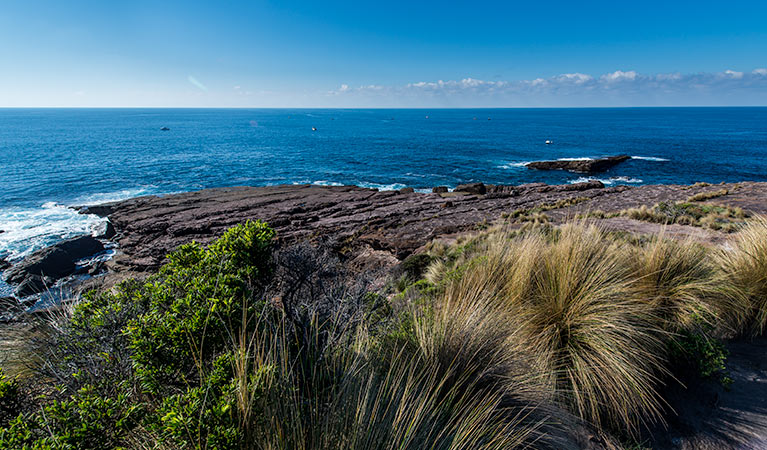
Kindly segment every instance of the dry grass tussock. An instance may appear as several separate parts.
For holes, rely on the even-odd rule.
[[[687,201],[690,202],[697,202],[709,200],[715,198],[721,197],[729,194],[729,189],[720,189],[722,190],[703,192],[699,193],[689,197]]]
[[[689,331],[701,326],[714,327],[725,327],[729,322],[720,320],[738,308],[738,293],[728,281],[710,254],[710,250],[691,240],[680,241],[665,238],[663,232],[647,242],[631,249],[631,259],[633,270],[635,295],[652,306],[654,318],[662,329],[670,332]]]
[[[649,304],[636,299],[626,245],[605,239],[605,234],[596,227],[580,223],[567,225],[553,233],[537,231],[515,235],[500,233],[485,237],[473,246],[474,259],[470,259],[458,280],[447,283],[444,300],[446,305],[479,304],[483,310],[492,305],[493,317],[505,324],[510,342],[505,347],[530,358],[531,369],[527,376],[543,385],[557,403],[567,407],[578,416],[598,426],[634,431],[643,423],[659,419],[663,403],[656,390],[657,376],[663,373],[662,339],[651,325],[652,309]],[[476,315],[486,315],[487,311],[477,310]]]
[[[743,209],[735,207],[687,201],[689,202],[669,203],[662,202],[650,207],[643,205],[638,208],[633,208],[621,211],[619,215],[628,217],[635,220],[664,224],[675,224],[701,227],[731,233],[738,231],[745,223],[749,216]]]
[[[251,336],[247,348],[242,348],[243,361],[249,361],[234,372],[252,380],[252,373],[267,375],[261,379],[260,394],[238,397],[238,407],[248,418],[248,411],[258,411],[251,421],[242,425],[247,428],[251,448],[266,449],[415,449],[424,448],[447,449],[497,449],[518,448],[540,439],[539,424],[529,422],[527,409],[506,407],[504,392],[479,388],[476,380],[461,371],[476,364],[477,370],[482,370],[481,365],[470,360],[461,368],[452,365],[444,367],[416,354],[398,353],[389,362],[387,369],[380,370],[373,366],[367,347],[368,338],[361,332],[355,339],[358,352],[329,352],[321,364],[313,364],[307,372],[297,373],[285,342],[266,335]]]
[[[755,218],[732,239],[731,246],[720,251],[717,256],[716,261],[723,271],[727,280],[736,291],[733,304],[728,316],[735,327],[743,333],[755,336],[764,334],[767,329],[767,218],[762,216]]]
[[[634,433],[646,423],[663,420],[664,400],[658,395],[675,364],[668,360],[671,342],[688,343],[691,336],[699,336],[702,342],[737,333],[763,334],[767,328],[767,220],[758,217],[732,238],[732,248],[720,251],[689,241],[667,239],[663,233],[648,239],[623,239],[583,220],[554,228],[548,226],[513,232],[500,228],[471,237],[452,247],[441,245],[430,249],[434,261],[426,271],[425,280],[444,288],[437,300],[442,315],[461,317],[468,329],[455,335],[470,335],[469,329],[488,330],[473,337],[486,336],[488,341],[462,344],[476,354],[497,355],[499,351],[514,353],[517,362],[528,364],[527,377],[553,395],[552,400],[598,427]]]

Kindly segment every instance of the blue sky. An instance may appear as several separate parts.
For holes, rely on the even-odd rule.
[[[748,1],[538,2],[487,1],[479,2],[388,1],[384,2],[298,1],[71,1],[3,0],[0,17],[0,106],[339,107],[472,107],[714,105],[767,105],[767,1]]]

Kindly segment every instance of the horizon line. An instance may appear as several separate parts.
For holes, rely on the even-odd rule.
[[[21,109],[191,109],[249,110],[254,109],[287,110],[302,109],[325,110],[494,110],[523,109],[650,109],[673,108],[687,108],[691,109],[698,108],[766,108],[767,104],[763,105],[648,105],[626,106],[489,106],[476,106],[448,107],[444,106],[426,107],[328,107],[322,106],[318,107],[292,106],[287,107],[265,106],[138,106],[0,106],[0,110]]]

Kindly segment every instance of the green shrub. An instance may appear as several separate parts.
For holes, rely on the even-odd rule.
[[[141,295],[150,299],[147,312],[139,316],[126,327],[135,372],[147,392],[158,393],[161,388],[184,385],[199,369],[200,365],[225,349],[231,342],[231,332],[243,326],[241,320],[244,307],[253,318],[262,307],[262,301],[254,301],[254,287],[265,281],[271,269],[269,253],[275,233],[263,222],[249,222],[232,228],[207,249],[195,243],[184,245],[169,256],[170,262],[161,269],[159,275],[146,284]]]
[[[0,426],[0,448],[114,448],[125,444],[126,436],[138,427],[161,431],[160,438],[181,447],[209,443],[211,448],[236,448],[240,440],[240,417],[231,412],[236,401],[231,358],[226,356],[231,351],[235,334],[248,327],[247,314],[257,318],[264,306],[258,295],[272,273],[271,250],[274,233],[264,222],[248,222],[232,228],[206,249],[195,243],[182,246],[169,255],[169,263],[144,282],[126,281],[110,292],[86,294],[69,316],[51,322],[50,337],[41,371],[58,381],[59,390],[49,395],[39,413],[24,414],[11,421],[19,408],[11,401],[18,393],[16,381],[0,380],[0,402],[8,417]],[[196,432],[183,434],[179,427],[192,419],[197,425]]]
[[[432,261],[432,257],[426,253],[417,254],[408,256],[402,263],[402,269],[405,275],[408,276],[411,280],[416,281],[422,278],[429,265]]]
[[[47,442],[43,433],[43,424],[41,424],[37,416],[31,415],[27,416],[19,415],[17,417],[0,427],[0,449],[47,450],[52,450],[53,448],[49,442]]]
[[[246,380],[241,387],[235,375],[235,354],[228,353],[215,359],[210,373],[205,376],[201,386],[187,389],[184,393],[170,396],[164,399],[158,411],[159,422],[155,425],[164,442],[171,442],[180,448],[201,448],[225,450],[241,449],[245,440],[242,412],[237,406],[243,394],[247,397],[251,408],[247,413],[256,420],[263,420],[263,411],[253,411],[253,406],[261,402],[266,387],[264,379],[269,377],[273,369],[271,366],[263,366],[246,375]],[[238,392],[239,388],[246,392]]]
[[[66,400],[58,400],[42,408],[41,412],[18,416],[5,427],[0,427],[0,448],[15,449],[65,450],[74,449],[106,449],[121,448],[125,443],[126,436],[139,425],[146,412],[143,405],[134,402],[124,393],[112,398],[101,396],[93,386],[85,386]]]
[[[21,411],[22,401],[19,383],[16,378],[9,379],[0,367],[0,427],[5,427],[10,421],[18,416]]]
[[[682,362],[693,369],[697,376],[704,378],[716,377],[726,388],[731,381],[728,376],[726,370],[725,362],[729,353],[720,341],[704,334],[686,330],[678,334],[671,341],[671,356],[673,361]]]
[[[143,405],[135,403],[124,393],[119,394],[114,398],[103,397],[92,386],[86,386],[72,396],[70,400],[58,401],[44,408],[44,413],[41,418],[53,437],[51,439],[64,448],[107,449],[121,446],[126,435],[140,423],[145,411]]]

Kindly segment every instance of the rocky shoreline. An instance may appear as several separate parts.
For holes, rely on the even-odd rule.
[[[499,186],[477,183],[461,186],[452,192],[438,186],[432,193],[418,193],[410,189],[382,191],[351,186],[331,187],[307,185],[223,188],[163,196],[145,196],[122,201],[78,208],[82,214],[95,214],[109,220],[97,237],[81,236],[44,248],[4,271],[4,277],[21,289],[41,282],[45,285],[85,274],[93,275],[78,288],[107,287],[127,278],[148,276],[164,263],[166,254],[179,245],[193,241],[210,243],[230,227],[247,220],[265,220],[275,229],[280,243],[287,244],[303,240],[328,244],[350,268],[361,271],[386,273],[433,240],[449,240],[499,224],[514,228],[527,225],[517,218],[546,213],[547,221],[557,224],[584,214],[600,211],[592,217],[607,228],[634,234],[655,234],[663,229],[666,237],[695,238],[708,245],[718,245],[728,238],[724,232],[681,224],[663,225],[609,213],[661,203],[681,202],[742,208],[752,214],[767,214],[767,183],[748,182],[725,184],[608,186],[596,181],[566,185],[531,184],[515,186]],[[731,355],[726,364],[734,384],[731,391],[713,382],[702,382],[687,389],[676,387],[668,395],[677,414],[666,428],[658,426],[654,434],[663,447],[696,448],[718,448],[711,443],[723,441],[741,442],[737,434],[718,436],[714,431],[737,425],[749,448],[761,446],[766,415],[755,399],[764,399],[765,338],[750,341],[736,340],[726,342]],[[0,298],[0,321],[4,331],[23,329],[26,323],[15,314],[30,306],[32,296],[21,300],[12,297]],[[105,247],[117,246],[115,257],[105,263],[95,260],[87,265],[81,262],[96,253],[103,252]],[[0,335],[0,347],[9,352],[22,345],[14,331]],[[585,433],[586,448],[613,448],[602,437]]]
[[[452,193],[443,187],[434,188],[432,193],[418,193],[409,188],[393,191],[381,191],[353,186],[286,185],[277,186],[220,188],[161,196],[144,196],[116,202],[77,208],[82,214],[93,214],[109,219],[99,240],[89,237],[76,238],[39,251],[5,271],[4,279],[17,286],[17,296],[22,297],[59,279],[79,273],[95,275],[106,269],[111,282],[157,270],[171,250],[192,240],[206,244],[230,227],[247,220],[264,220],[274,227],[281,242],[287,243],[302,240],[321,241],[330,246],[352,266],[361,270],[392,267],[434,239],[448,239],[501,222],[516,212],[545,209],[549,221],[558,222],[588,211],[612,212],[665,202],[683,201],[695,195],[727,190],[728,194],[715,199],[716,203],[745,209],[757,214],[767,213],[767,183],[748,182],[718,185],[679,185],[607,186],[597,181],[563,185],[529,184],[513,186],[476,183],[459,186]],[[616,217],[603,220],[606,227],[635,233],[659,231],[660,225]],[[92,267],[75,267],[74,262],[103,250],[102,242],[112,241],[120,250],[105,264],[96,261]],[[723,233],[672,224],[666,234],[694,235],[702,241],[716,242],[724,238]]]

